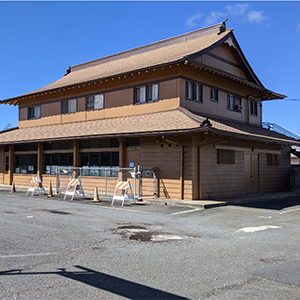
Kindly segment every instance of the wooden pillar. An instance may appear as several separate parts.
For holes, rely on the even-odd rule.
[[[180,171],[180,199],[183,200],[184,198],[184,147],[183,145],[179,145],[181,148],[181,154]]]
[[[122,168],[126,168],[126,164],[125,166],[126,160],[126,139],[124,138],[120,138],[119,141],[119,167]],[[119,180],[122,180],[123,176],[123,172],[119,172]]]
[[[41,178],[42,181],[43,167],[43,143],[38,143],[38,147],[37,160],[37,176]]]
[[[79,167],[79,160],[80,156],[79,147],[79,140],[75,140],[73,143],[73,167]]]
[[[199,199],[202,199],[202,180],[201,163],[201,147],[198,147],[198,174],[199,174],[198,176],[199,192],[198,190],[199,194]]]
[[[8,178],[8,184],[11,185],[12,185],[13,179],[14,161],[14,145],[9,145],[9,161]]]
[[[198,150],[199,150],[197,145],[193,145],[192,148],[192,153],[191,157],[192,163],[192,199],[194,200],[199,199],[199,178],[198,180],[199,174],[199,161],[198,163],[199,155]]]

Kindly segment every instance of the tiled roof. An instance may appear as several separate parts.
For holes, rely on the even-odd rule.
[[[115,118],[60,124],[31,127],[17,129],[6,132],[0,133],[0,144],[16,143],[37,142],[71,139],[76,139],[98,137],[121,136],[131,135],[135,134],[140,135],[144,135],[148,134],[153,135],[156,133],[165,132],[184,132],[192,129],[199,128],[199,124],[177,110],[163,112]]]
[[[207,117],[193,113],[183,107],[179,107],[178,109],[162,112],[140,115],[89,121],[32,127],[11,130],[0,133],[0,144],[10,144],[36,142],[44,142],[48,141],[72,139],[116,137],[137,136],[169,134],[181,134],[190,132],[205,131],[210,131],[220,135],[252,140],[274,143],[300,145],[300,141],[261,127],[233,121]]]
[[[54,82],[44,87],[29,93],[16,97],[1,101],[8,102],[17,98],[72,86],[84,83],[87,83],[116,76],[130,73],[155,67],[171,64],[183,60],[188,56],[205,49],[211,46],[219,41],[229,34],[233,30],[227,29],[220,33],[220,28],[223,23],[214,25],[204,28],[147,45],[133,49],[92,61],[71,67],[65,76]]]
[[[252,125],[247,124],[224,120],[210,120],[212,124],[211,130],[218,134],[228,135],[245,139],[257,140],[258,141],[273,142],[283,144],[294,144],[292,143],[300,144],[300,141],[297,141],[289,137],[261,127],[260,126]]]

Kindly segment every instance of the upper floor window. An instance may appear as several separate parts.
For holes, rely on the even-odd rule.
[[[218,102],[218,90],[213,88],[211,88],[211,100],[214,101]]]
[[[36,119],[41,117],[41,107],[39,106],[31,106],[33,107],[28,107],[28,119]]]
[[[150,102],[158,100],[158,84],[151,84],[153,85],[148,85],[137,87],[135,89],[135,103],[141,103]]]
[[[188,81],[186,81],[186,99],[202,102],[202,85],[194,82]]]
[[[250,100],[249,103],[249,114],[253,116],[258,116],[258,103],[256,101],[252,100]]]
[[[86,110],[90,110],[103,109],[104,105],[104,95],[102,94],[97,94],[99,95],[88,96],[86,99]]]
[[[69,100],[65,100],[61,101],[61,113],[64,114],[71,113],[75,113],[77,110],[77,99],[67,99]]]
[[[241,97],[232,94],[228,94],[227,97],[227,109],[233,110],[239,112],[243,111],[242,110],[241,99]]]

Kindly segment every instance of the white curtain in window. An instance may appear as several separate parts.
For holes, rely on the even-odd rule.
[[[98,94],[100,95],[95,95],[94,100],[94,109],[102,109],[103,107],[103,94]]]
[[[77,100],[76,99],[72,99],[68,101],[69,109],[69,113],[75,113],[77,111],[76,104]]]
[[[140,86],[140,103],[145,103],[146,101],[146,86],[142,86],[141,88]]]
[[[158,84],[154,84],[153,86],[152,84],[152,99],[153,101],[158,100]]]
[[[34,111],[34,117],[36,118],[40,118],[41,116],[40,112],[42,111],[40,109],[42,108],[39,106],[35,106]]]

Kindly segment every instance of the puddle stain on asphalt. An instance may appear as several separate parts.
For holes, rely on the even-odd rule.
[[[144,242],[161,242],[175,240],[181,240],[189,237],[187,237],[171,234],[156,233],[154,232],[149,231],[145,226],[135,225],[124,225],[117,228],[117,232],[124,238],[131,240],[139,241]]]

